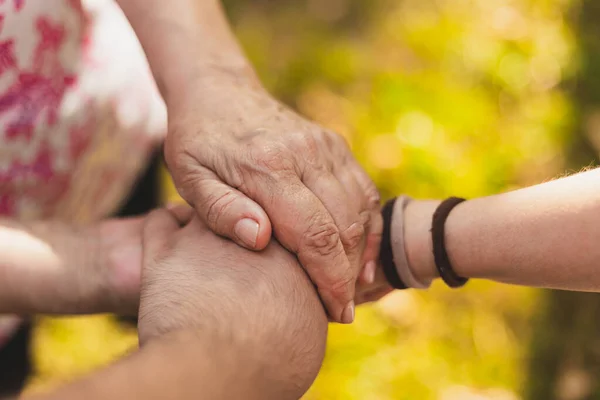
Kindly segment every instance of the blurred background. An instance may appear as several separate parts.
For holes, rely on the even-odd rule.
[[[404,192],[417,197],[482,196],[536,183],[595,164],[600,146],[600,2],[591,0],[228,0],[224,1],[239,37],[267,87],[278,97],[303,114],[344,135],[352,145],[354,153],[378,185],[384,198]],[[428,292],[405,291],[391,294],[376,304],[359,308],[356,323],[350,327],[331,325],[328,353],[322,372],[306,399],[347,399],[378,400],[397,399],[484,400],[600,399],[600,296],[536,290],[473,281],[465,290],[451,291],[437,284]],[[43,389],[107,363],[137,346],[135,331],[106,316],[66,319],[41,319],[35,334],[37,374],[31,390]],[[163,178],[165,197],[175,196],[167,177]]]

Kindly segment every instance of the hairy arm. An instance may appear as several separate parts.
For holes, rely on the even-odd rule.
[[[452,211],[446,225],[446,242],[448,254],[457,273],[466,277],[489,279],[507,283],[539,287],[584,291],[600,291],[600,247],[597,242],[600,235],[600,168],[528,188],[494,196],[472,200],[462,204]],[[405,211],[406,248],[411,267],[420,278],[427,280],[436,276],[429,230],[433,213],[439,202],[412,202]]]
[[[88,400],[113,399],[224,399],[242,398],[252,400],[260,400],[260,376],[250,360],[243,355],[243,349],[231,346],[221,338],[196,331],[180,331],[148,342],[142,349],[107,368],[85,378],[74,382],[52,393],[36,396],[25,397],[24,400],[72,400],[84,398]]]
[[[117,398],[172,399],[299,399],[313,381],[321,365],[325,348],[327,320],[314,288],[292,255],[273,242],[261,253],[251,252],[215,235],[196,219],[183,228],[181,214],[159,210],[150,214],[144,228],[144,264],[139,322],[140,350],[115,364],[51,393],[29,399],[34,400],[66,399],[112,399]]]

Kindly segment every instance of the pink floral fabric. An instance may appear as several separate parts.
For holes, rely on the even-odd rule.
[[[82,223],[92,222],[108,215],[118,207],[146,163],[151,151],[162,139],[166,131],[166,111],[153,80],[141,47],[126,19],[113,0],[0,0],[0,216],[28,220],[49,218]],[[0,325],[14,328],[14,318]],[[0,341],[8,335],[0,333]]]

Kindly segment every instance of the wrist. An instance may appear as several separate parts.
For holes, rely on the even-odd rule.
[[[258,79],[244,53],[230,29],[220,0],[191,1],[187,0],[166,2],[161,0],[117,0],[131,24],[143,48],[160,91],[169,108],[192,87],[197,87],[213,79],[234,80],[238,83],[248,81],[256,83]]]
[[[487,197],[462,203],[453,209],[446,222],[444,232],[446,251],[453,270],[458,276],[466,278],[477,278],[489,263],[485,256],[480,250],[486,243],[497,239],[484,234],[480,227],[482,215],[486,215],[486,220],[493,221],[494,217],[487,213],[489,206]],[[410,268],[417,279],[424,282],[428,282],[439,277],[433,253],[433,243],[431,230],[434,214],[442,201],[414,201],[407,206],[404,214],[405,228],[405,248]]]
[[[246,62],[230,63],[225,61],[191,60],[186,66],[176,65],[167,67],[160,73],[155,74],[156,80],[169,112],[175,112],[182,107],[187,108],[191,107],[195,110],[207,108],[216,102],[221,106],[220,100],[224,97],[236,97],[241,88],[250,89],[259,93],[267,93],[251,65]]]
[[[100,273],[106,286],[102,300],[105,311],[121,315],[134,315],[138,312],[141,280],[142,258],[142,240],[143,218],[132,218],[128,219],[115,219],[102,222],[94,230],[95,239],[96,265],[94,269]]]
[[[434,212],[439,205],[441,201],[412,201],[406,208],[404,212],[404,244],[409,266],[415,278],[422,282],[430,282],[439,276],[435,265],[435,261],[433,255],[433,245],[431,235],[431,226]]]

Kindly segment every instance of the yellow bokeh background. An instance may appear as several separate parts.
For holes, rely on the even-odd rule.
[[[582,117],[574,93],[567,84],[581,74],[581,45],[577,30],[577,12],[582,2],[574,0],[232,0],[224,1],[241,41],[267,87],[279,98],[308,117],[347,137],[355,155],[377,184],[384,198],[404,192],[417,197],[481,196],[540,182],[572,168],[569,150]],[[521,400],[526,382],[532,319],[543,296],[540,291],[476,281],[466,289],[454,292],[436,284],[427,292],[396,292],[374,305],[360,307],[353,326],[331,326],[326,364],[306,399],[353,399],[368,400],[411,399],[468,400],[473,399]],[[106,316],[60,319],[40,319],[34,336],[37,374],[30,390],[41,390],[105,364],[136,347],[135,331]],[[174,191],[165,173],[165,197],[174,198]],[[583,163],[593,162],[594,152]]]

